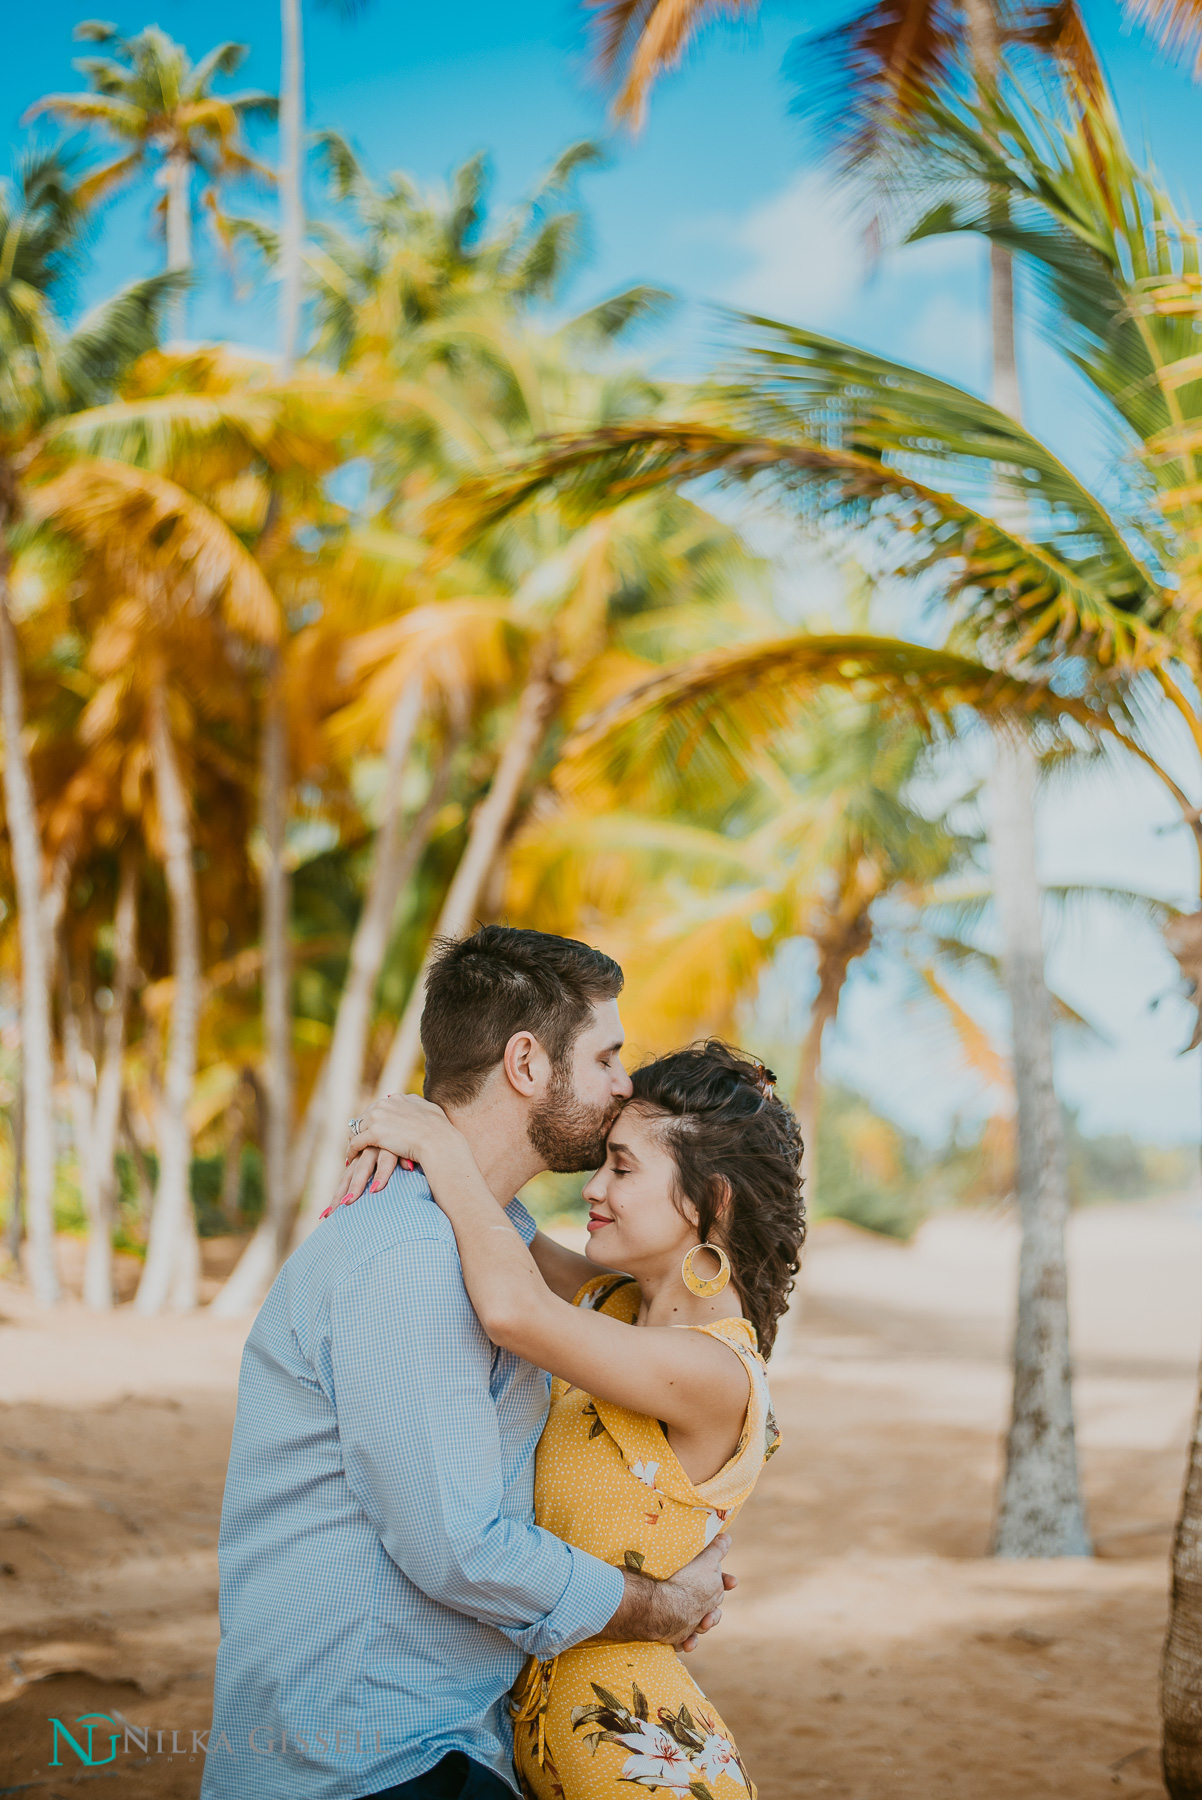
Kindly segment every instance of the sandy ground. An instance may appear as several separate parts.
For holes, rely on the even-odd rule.
[[[940,1217],[906,1248],[833,1224],[816,1229],[808,1256],[799,1318],[772,1368],[785,1443],[740,1522],[730,1562],[742,1579],[721,1628],[692,1661],[694,1672],[733,1726],[765,1800],[794,1795],[869,1800],[1083,1800],[1108,1793],[1157,1796],[1156,1669],[1165,1611],[1166,1559],[1191,1411],[1202,1310],[1202,1222],[1195,1206],[1163,1204],[1090,1209],[1072,1221],[1072,1279],[1077,1338],[1079,1432],[1097,1559],[1004,1565],[987,1556],[1007,1396],[1005,1345],[1016,1247],[1009,1223],[978,1214]],[[190,1733],[207,1725],[216,1640],[216,1534],[243,1327],[205,1317],[144,1322],[125,1309],[99,1320],[76,1305],[42,1314],[16,1285],[0,1286],[0,1793],[67,1799],[87,1780],[120,1780],[119,1796],[195,1797],[202,1769]],[[107,1769],[84,1769],[65,1743],[51,1767],[52,1716],[69,1726],[89,1711],[127,1720],[150,1737]],[[207,1245],[213,1277],[230,1247]]]

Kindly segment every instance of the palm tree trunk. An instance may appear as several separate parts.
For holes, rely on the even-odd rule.
[[[159,1180],[150,1224],[147,1257],[134,1305],[141,1314],[156,1314],[170,1301],[175,1310],[190,1310],[196,1305],[199,1274],[199,1252],[190,1192],[191,1136],[187,1113],[195,1080],[201,980],[198,903],[188,805],[169,724],[165,688],[160,680],[150,699],[150,744],[165,872],[171,907],[172,999],[164,1089],[158,1112]]]
[[[1009,738],[998,738],[990,839],[994,891],[1002,928],[1005,977],[1011,1012],[1019,1149],[1018,1197],[1021,1237],[1011,1419],[995,1534],[995,1554],[1019,1558],[1091,1554],[1076,1456],[1069,1334],[1065,1232],[1069,1201],[1062,1123],[1054,1079],[1050,998],[1046,986],[1034,825],[1035,764],[1030,748]],[[1015,418],[1020,414],[1012,259],[1004,249],[991,244],[990,257],[994,401]]]
[[[96,1234],[97,1200],[93,1136],[96,1069],[84,1046],[79,1014],[72,1000],[69,972],[64,958],[59,967],[59,1011],[64,1069],[79,1185],[88,1226],[87,1257],[93,1254],[93,1240]]]
[[[373,995],[387,949],[397,902],[423,854],[449,789],[454,757],[463,733],[453,728],[438,759],[427,798],[407,832],[401,837],[400,774],[417,717],[410,723],[398,717],[406,708],[404,695],[394,716],[389,758],[390,804],[380,827],[371,879],[351,950],[350,967],[342,994],[326,1071],[321,1128],[309,1174],[306,1206],[301,1229],[308,1232],[333,1196],[346,1137],[348,1117],[359,1102]]]
[[[1035,763],[1029,747],[1008,737],[998,739],[990,840],[994,891],[1001,925],[1006,984],[1011,1004],[1014,1066],[1018,1119],[1021,1239],[1012,1414],[994,1548],[1001,1557],[1040,1557],[1091,1554],[1079,1486],[1072,1403],[1065,1247],[1068,1189],[1061,1119],[1053,1082],[1051,1010],[1045,980],[1033,817]]]
[[[23,1191],[22,1177],[23,1155],[24,1086],[23,1071],[19,1071],[16,1092],[10,1124],[12,1148],[12,1172],[11,1209],[6,1228],[5,1245],[10,1264],[14,1271],[19,1267],[20,1249],[23,1233]]]
[[[1022,1233],[1015,1345],[1012,1414],[995,1537],[996,1554],[1021,1558],[1090,1553],[1076,1461],[1069,1348],[1064,1230],[1068,1207],[1067,1176],[1059,1106],[1054,1085],[1050,1002],[1046,986],[1034,838],[1034,763],[1028,749],[998,739],[990,845],[995,894],[1002,923],[1006,983],[1011,1008],[1019,1146],[1019,1206]],[[992,400],[1015,419],[1021,417],[1012,257],[1004,248],[990,242]],[[1001,35],[994,0],[966,0],[967,33],[975,69],[988,80],[997,74]]]
[[[308,1175],[305,1222],[324,1208],[330,1198],[346,1133],[347,1119],[359,1096],[373,994],[387,948],[398,896],[424,849],[437,808],[441,806],[449,776],[449,758],[444,755],[422,815],[406,838],[401,836],[403,778],[421,716],[424,689],[416,677],[407,684],[394,709],[390,725],[384,782],[385,808],[379,826],[369,882],[352,942],[347,974],[340,1001],[323,1081],[321,1122]]]
[[[301,0],[281,0],[282,56],[279,123],[281,155],[278,173],[281,215],[279,258],[280,290],[279,330],[282,371],[285,376],[291,371],[297,354],[302,296],[303,248],[305,224],[303,186],[304,118],[303,26]]]
[[[1165,1786],[1172,1800],[1202,1800],[1202,1372],[1184,1485],[1174,1537],[1171,1564],[1172,1576],[1169,1623],[1162,1655],[1160,1698],[1163,1724],[1162,1765]],[[1198,1009],[1190,1050],[1202,1043],[1202,908],[1171,923],[1165,934]],[[1202,830],[1195,821],[1195,832],[1202,855]]]
[[[83,1294],[85,1304],[100,1311],[113,1306],[112,1269],[112,1231],[116,1192],[115,1155],[123,1085],[123,1069],[127,1008],[136,966],[137,944],[137,865],[131,849],[122,858],[115,918],[114,971],[111,1006],[105,1018],[103,1051],[93,1110],[91,1137],[93,1211],[90,1216]]]
[[[1012,255],[1000,245],[990,243],[990,278],[992,357],[992,398],[995,405],[1017,421],[1021,416],[1021,400],[1016,353],[1016,315]]]
[[[181,151],[168,157],[165,171],[167,266],[170,271],[188,271],[192,266],[191,227],[191,163],[186,153]],[[185,335],[187,322],[187,294],[182,292],[172,299],[169,307],[170,335],[177,340]]]
[[[561,692],[551,673],[555,646],[548,641],[534,658],[508,741],[499,760],[489,792],[475,811],[467,844],[446,897],[432,939],[419,970],[380,1077],[381,1092],[405,1092],[410,1085],[420,1049],[420,1020],[424,1000],[425,978],[436,939],[462,937],[474,918],[482,889],[503,842],[525,780],[537,756]]]
[[[821,990],[811,1013],[810,1021],[802,1047],[799,1070],[794,1097],[794,1108],[802,1131],[804,1186],[807,1209],[812,1213],[817,1195],[817,1133],[819,1120],[822,1046],[825,1030],[837,1011],[837,995],[833,1005],[827,1004]]]
[[[1173,1544],[1170,1619],[1162,1656],[1160,1699],[1163,1723],[1162,1766],[1165,1785],[1171,1800],[1202,1800],[1202,1561],[1202,1387],[1200,1383],[1185,1482]]]
[[[55,1257],[53,1212],[55,1169],[53,1118],[53,1066],[49,967],[42,918],[42,845],[24,733],[23,691],[18,646],[10,608],[9,563],[4,534],[11,512],[0,492],[0,713],[4,742],[4,794],[18,908],[21,963],[20,1011],[24,1097],[25,1216],[29,1281],[38,1301],[52,1305],[61,1297]]]
[[[247,1113],[244,1097],[249,1084],[244,1080],[238,1085],[226,1116],[226,1137],[220,1206],[222,1213],[232,1230],[236,1230],[240,1221],[241,1172],[242,1154],[246,1139]]]
[[[265,851],[262,881],[263,1002],[265,1051],[264,1110],[266,1217],[274,1234],[277,1262],[282,1259],[291,1223],[288,1163],[293,1122],[294,1086],[289,929],[291,885],[286,856],[289,750],[285,707],[278,666],[272,671],[262,738],[261,809]]]
[[[237,1316],[257,1306],[273,1280],[287,1252],[299,1191],[294,1172],[294,1077],[289,930],[291,885],[286,856],[286,833],[289,761],[286,714],[278,666],[272,673],[263,730],[261,758],[261,809],[265,851],[262,874],[262,953],[263,957],[265,1204],[262,1220],[212,1304],[217,1316]]]

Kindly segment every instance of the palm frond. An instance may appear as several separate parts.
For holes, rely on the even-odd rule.
[[[707,765],[714,764],[727,779],[745,771],[754,743],[797,722],[802,707],[826,687],[850,693],[937,735],[955,732],[960,707],[996,721],[1056,729],[1069,719],[1104,730],[1108,716],[1095,701],[1058,694],[1047,684],[1024,680],[948,652],[881,637],[799,635],[718,650],[672,667],[616,700],[566,745],[556,779],[564,792],[582,795],[602,785],[632,798],[649,792],[670,798],[684,780],[704,779]]]
[[[78,406],[99,406],[132,364],[157,345],[164,315],[173,298],[192,284],[188,271],[170,271],[131,284],[87,314],[59,349],[58,357],[63,383]]]
[[[807,34],[792,46],[785,69],[798,91],[793,110],[816,121],[840,171],[862,179],[880,161],[896,133],[912,119],[924,95],[947,87],[956,69],[961,50],[962,20],[947,0],[884,0],[884,4],[870,4],[816,36]]]
[[[1168,53],[1179,59],[1192,58],[1192,73],[1195,80],[1202,79],[1202,9],[1196,0],[1131,0],[1128,9],[1135,18],[1148,23]]]
[[[960,408],[946,423],[948,474],[989,461],[984,449],[1006,444],[1011,458],[1030,457],[1031,489],[1060,507],[1045,538],[1020,532],[924,481],[911,464],[935,462],[940,448],[929,406],[925,415],[932,435],[907,443],[901,404],[892,423],[882,411],[864,422],[864,438],[899,442],[896,460],[887,460],[880,443],[860,442],[860,424],[832,418],[828,442],[822,442],[816,418],[812,434],[783,419],[781,436],[725,424],[650,421],[604,427],[582,438],[550,439],[525,457],[464,485],[430,509],[429,527],[446,555],[454,553],[552,488],[569,518],[578,519],[641,493],[710,476],[730,484],[759,486],[816,520],[878,526],[888,531],[890,547],[902,552],[898,573],[917,573],[938,562],[948,567],[955,590],[975,589],[994,629],[1025,656],[1086,646],[1101,663],[1153,661],[1163,650],[1152,629],[1167,604],[1160,586],[1135,560],[1118,526],[1053,457],[984,403],[953,390]],[[964,419],[979,420],[979,437],[970,442]],[[1082,513],[1067,513],[1067,502],[1080,495]],[[899,366],[897,379],[928,380]],[[847,377],[845,390],[854,404],[854,383]],[[890,378],[883,370],[878,385],[883,390]]]
[[[231,627],[256,643],[275,643],[280,633],[279,608],[260,568],[223,521],[191,494],[154,472],[93,458],[72,465],[48,482],[29,490],[29,513],[81,542],[94,556],[108,564],[116,580],[141,597],[147,616],[153,619],[165,600],[179,608],[218,609]]]
[[[1153,171],[1138,164],[1126,145],[1113,101],[1105,87],[1071,80],[1060,89],[1048,88],[1043,107],[1015,87],[985,88],[974,106],[945,95],[927,98],[915,123],[912,150],[899,156],[892,187],[907,212],[919,195],[929,197],[909,239],[961,231],[981,233],[1022,258],[1044,279],[1046,331],[1140,441],[1170,421],[1157,372],[1192,349],[1188,322],[1153,315],[1140,303],[1146,284],[1177,279],[1199,268],[1197,237]],[[1202,391],[1199,387],[1186,410],[1196,410]]]
[[[752,17],[758,9],[758,0],[585,0],[594,17],[592,33],[597,64],[604,75],[621,79],[614,105],[615,114],[637,128],[643,120],[650,91],[658,76],[678,65],[695,34],[722,15],[735,19]]]
[[[677,298],[671,291],[640,283],[580,313],[560,329],[563,337],[584,343],[593,342],[604,343],[611,342],[637,325],[660,320],[677,304]]]

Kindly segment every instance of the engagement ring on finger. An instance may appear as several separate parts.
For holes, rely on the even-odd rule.
[[[351,1136],[358,1135],[363,1125],[363,1117],[357,1117],[351,1119],[348,1123],[348,1129]]]

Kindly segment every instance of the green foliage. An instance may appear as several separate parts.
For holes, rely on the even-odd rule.
[[[548,1171],[536,1177],[521,1190],[520,1199],[541,1227],[582,1224],[587,1216],[588,1208],[582,1197],[582,1190],[589,1180],[588,1173],[559,1174]]]
[[[191,1165],[191,1198],[201,1238],[228,1235],[236,1223],[227,1216],[221,1205],[225,1178],[226,1158],[222,1153],[195,1157]],[[261,1216],[264,1204],[263,1157],[257,1146],[245,1145],[242,1150],[239,1173],[238,1205],[239,1223],[254,1225]]]
[[[87,1223],[82,1194],[76,1177],[73,1163],[60,1161],[57,1167],[54,1195],[54,1218],[56,1231],[81,1236],[86,1234]]]
[[[262,1152],[257,1145],[247,1144],[242,1148],[238,1200],[238,1211],[249,1227],[256,1225],[261,1217],[265,1202],[264,1173],[264,1161]]]

